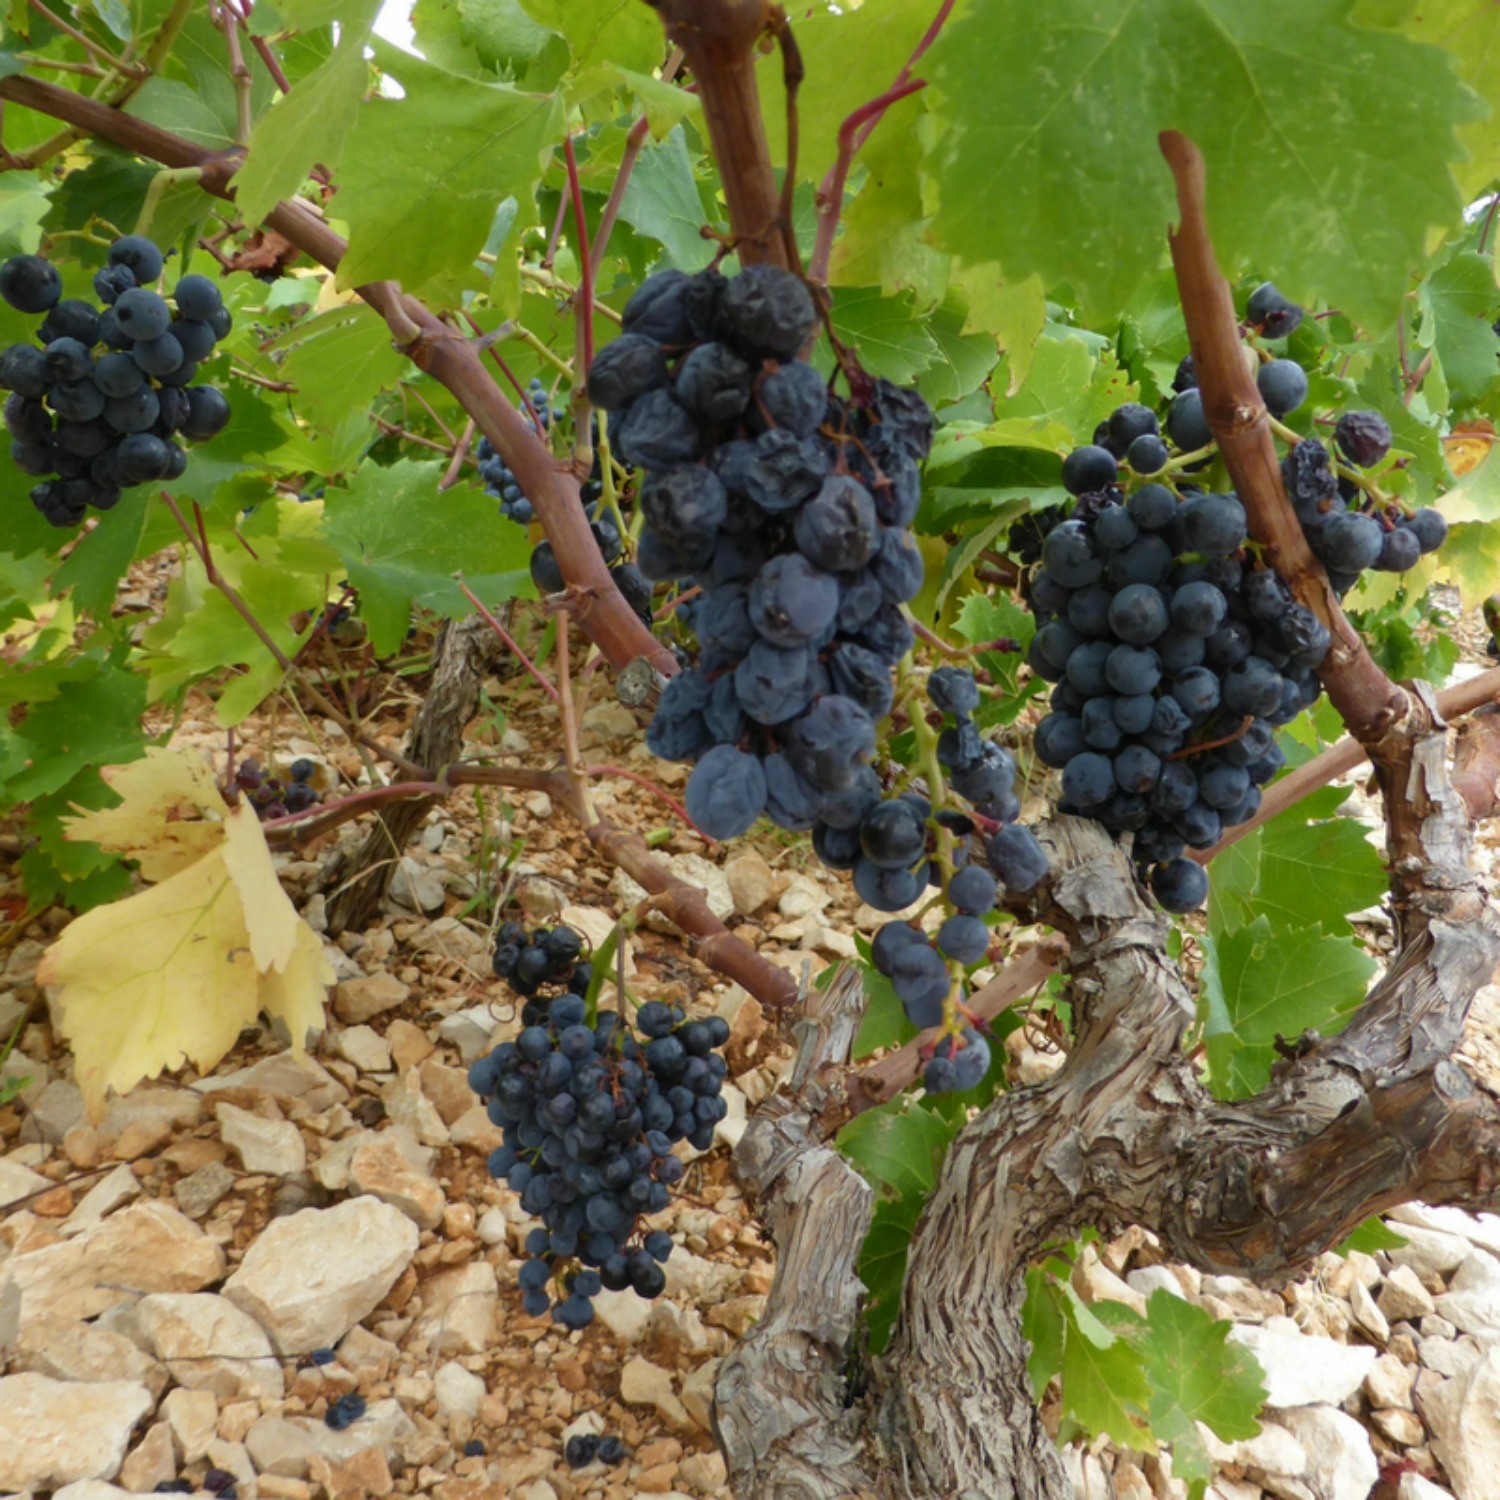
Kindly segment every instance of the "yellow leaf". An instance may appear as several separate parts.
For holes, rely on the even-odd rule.
[[[142,1080],[191,1060],[202,1072],[214,1067],[258,1014],[260,986],[239,896],[218,849],[161,883],[117,903],[93,909],[73,922],[45,955],[37,975],[40,983],[58,988],[53,1011],[74,1052],[76,1077],[92,1118],[102,1113],[108,1088],[124,1092]]]
[[[104,768],[101,774],[108,785],[124,799],[118,807],[84,812],[66,820],[65,838],[92,841],[111,851],[139,861],[142,875],[150,881],[162,880],[193,864],[225,839],[222,820],[229,811],[205,760],[182,752],[153,746],[146,749],[145,758],[127,765]],[[179,815],[184,806],[208,814],[208,820],[188,821]]]
[[[257,968],[263,972],[271,969],[284,970],[294,953],[299,928],[305,927],[280,885],[262,828],[247,799],[223,821],[226,837],[223,853],[228,874],[235,884],[246,918],[251,949]]]
[[[153,751],[148,761],[104,773],[126,800],[120,807],[72,819],[74,836],[100,839],[140,860],[144,871],[165,874],[159,883],[115,904],[94,909],[73,922],[43,957],[38,982],[51,988],[55,1019],[74,1050],[77,1080],[92,1118],[100,1117],[110,1088],[122,1094],[142,1080],[190,1061],[203,1073],[213,1069],[263,1010],[285,1022],[298,1049],[310,1028],[322,1026],[326,989],[334,977],[318,938],[298,916],[278,881],[263,833],[248,803],[229,810],[205,767],[176,752]],[[184,822],[177,816],[184,803],[218,815],[216,821]]]

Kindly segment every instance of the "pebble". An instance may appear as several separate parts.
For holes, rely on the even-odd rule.
[[[444,907],[446,896],[441,876],[408,854],[400,860],[392,877],[388,890],[391,901],[410,910],[425,913],[440,911]]]
[[[439,1368],[433,1380],[433,1388],[439,1414],[450,1418],[460,1416],[472,1419],[478,1416],[479,1404],[486,1392],[486,1385],[482,1377],[471,1372],[455,1361],[449,1361]]]
[[[409,1264],[418,1247],[418,1227],[397,1208],[363,1196],[326,1209],[308,1208],[270,1222],[246,1252],[239,1268],[224,1286],[224,1295],[259,1322],[280,1354],[297,1354],[332,1345],[379,1304]]]
[[[334,1035],[334,1046],[339,1055],[360,1071],[366,1073],[382,1073],[390,1070],[392,1064],[391,1051],[386,1039],[365,1023],[340,1028]]]
[[[411,993],[409,987],[393,975],[385,971],[358,978],[346,980],[336,985],[334,993],[334,1009],[340,1020],[351,1023],[362,1023],[405,1003]]]
[[[683,1403],[674,1392],[671,1373],[637,1355],[626,1361],[620,1376],[620,1399],[628,1404],[652,1406],[669,1426],[677,1430],[691,1428],[692,1421]]]
[[[413,1167],[406,1159],[397,1144],[388,1138],[389,1132],[384,1133],[360,1146],[350,1158],[350,1176],[352,1184],[359,1192],[370,1195],[396,1208],[422,1229],[434,1229],[441,1222],[446,1200],[442,1187],[431,1177]]]
[[[778,884],[775,874],[762,856],[754,850],[747,850],[728,861],[722,870],[733,901],[734,911],[745,917],[753,916],[771,903],[776,897]]]
[[[495,1267],[487,1261],[475,1261],[431,1276],[422,1283],[422,1311],[411,1329],[411,1346],[446,1355],[485,1354],[494,1340],[500,1305],[499,1283]]]
[[[111,1478],[120,1470],[134,1426],[154,1405],[150,1391],[138,1383],[127,1381],[100,1381],[82,1384],[60,1382],[33,1372],[0,1378],[0,1490],[52,1489],[79,1480]]]
[[[115,1209],[139,1196],[141,1192],[141,1183],[129,1166],[122,1164],[96,1182],[78,1203],[62,1226],[60,1232],[69,1237],[87,1231]]]
[[[179,1387],[168,1393],[162,1404],[161,1413],[171,1430],[175,1444],[185,1464],[194,1464],[206,1456],[209,1444],[215,1436],[218,1417],[218,1402],[212,1391],[187,1389]]]
[[[235,1174],[221,1162],[211,1161],[177,1182],[173,1188],[173,1194],[182,1212],[192,1219],[200,1219],[206,1216],[235,1185]]]
[[[1264,1369],[1269,1405],[1284,1408],[1299,1407],[1321,1402],[1338,1403],[1357,1390],[1377,1356],[1377,1351],[1367,1346],[1342,1345],[1330,1339],[1303,1334],[1287,1319],[1277,1318],[1259,1326],[1237,1325],[1228,1336],[1248,1348]]]
[[[150,1426],[141,1440],[125,1459],[119,1474],[121,1485],[128,1491],[137,1493],[154,1491],[158,1483],[175,1478],[177,1467],[171,1428],[165,1421],[157,1421]]]
[[[1305,1481],[1320,1500],[1367,1500],[1381,1473],[1365,1428],[1357,1421],[1343,1412],[1328,1406],[1302,1406],[1280,1413],[1279,1419],[1302,1445],[1308,1456],[1308,1466],[1304,1473]]]
[[[217,1111],[221,1140],[235,1152],[246,1172],[279,1177],[306,1170],[306,1149],[301,1133],[293,1123],[283,1119],[268,1119],[225,1102],[219,1102]]]
[[[1386,1278],[1377,1301],[1380,1310],[1390,1322],[1416,1321],[1435,1312],[1435,1304],[1431,1293],[1426,1289],[1416,1271],[1408,1264],[1396,1264]]]
[[[1456,1494],[1472,1500],[1495,1496],[1500,1474],[1500,1349],[1492,1349],[1468,1368],[1424,1396],[1419,1385],[1418,1406],[1432,1434],[1432,1449],[1447,1473]]]

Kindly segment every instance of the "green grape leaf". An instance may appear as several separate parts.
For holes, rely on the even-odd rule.
[[[639,0],[569,0],[562,6],[553,0],[521,0],[525,10],[540,24],[564,35],[572,52],[575,73],[606,60],[640,73],[649,74],[661,63],[667,50],[662,22]]]
[[[665,264],[682,270],[698,271],[714,259],[715,246],[699,233],[705,221],[704,207],[697,188],[684,128],[679,125],[660,144],[644,143],[620,203],[619,216],[641,236],[658,241],[665,251]]]
[[[910,135],[895,129],[877,131],[860,154],[859,162],[865,174],[862,186],[846,202],[830,259],[830,283],[835,286],[879,286],[888,297],[910,290],[921,307],[931,306],[942,297],[950,274],[951,258],[934,249],[925,239],[926,213],[922,200],[917,154],[911,150]]]
[[[919,379],[918,388],[931,404],[938,405],[959,401],[982,385],[996,365],[1000,354],[994,336],[983,332],[964,333],[965,318],[963,308],[951,299],[934,311],[927,323],[927,332],[939,350],[935,362]]]
[[[994,422],[987,425],[957,422],[939,430],[929,467],[939,469],[988,447],[1032,448],[1061,454],[1078,443],[1087,441],[1100,420],[1133,393],[1127,380],[1108,353],[1102,355],[1087,340],[1064,332],[1059,336],[1043,336],[1035,346],[1026,382],[1013,394],[996,401]]]
[[[76,808],[95,809],[115,804],[119,797],[103,782],[95,768],[89,768],[77,774],[56,792],[34,799],[29,805],[28,830],[34,837],[18,864],[29,899],[38,908],[60,900],[79,913],[124,897],[134,885],[130,869],[117,855],[103,850],[96,842],[64,838],[65,820]],[[139,752],[124,759],[138,759]]]
[[[1275,818],[1240,842],[1259,842],[1259,872],[1252,907],[1253,913],[1265,916],[1277,933],[1299,927],[1321,926],[1326,932],[1344,935],[1351,931],[1346,915],[1378,903],[1389,884],[1381,857],[1369,840],[1365,826],[1353,817],[1328,816],[1349,795],[1344,788],[1325,788]]]
[[[1006,385],[998,394],[1013,396],[1027,379],[1038,342],[1046,326],[1047,310],[1042,278],[1037,274],[1015,282],[1007,282],[995,263],[975,267],[961,266],[954,271],[954,283],[966,297],[968,308],[964,332],[986,331],[993,334],[1006,355]]]
[[[800,176],[819,181],[836,160],[838,130],[848,115],[891,87],[932,20],[934,8],[929,0],[866,0],[861,6],[808,12],[804,5],[794,14],[795,36],[808,84],[798,92],[798,167]],[[785,162],[787,111],[780,52],[771,50],[761,57],[757,70],[767,137],[773,162]],[[874,148],[881,133],[888,133],[910,154],[914,123],[926,109],[921,94],[894,103],[870,144]],[[860,160],[868,166],[870,159],[862,151]],[[893,226],[902,222],[894,217],[886,221]]]
[[[1030,1347],[1026,1363],[1034,1401],[1040,1403],[1052,1378],[1061,1373],[1067,1328],[1067,1319],[1060,1290],[1054,1276],[1043,1266],[1032,1266],[1026,1273],[1026,1295],[1021,1315],[1022,1332]]]
[[[5,771],[0,797],[8,804],[28,801],[59,790],[85,769],[137,759],[145,745],[140,720],[146,706],[146,684],[142,678],[115,665],[84,658],[70,681],[63,682],[54,696],[31,704],[19,726],[0,733],[0,759]]]
[[[1496,580],[1500,578],[1500,522],[1453,524],[1441,552],[1437,554],[1439,575],[1445,576],[1457,586],[1466,608],[1478,608],[1495,590]]]
[[[923,1200],[936,1184],[938,1164],[954,1133],[954,1128],[933,1114],[912,1105],[906,1098],[898,1098],[889,1104],[857,1115],[838,1135],[839,1149],[851,1160],[881,1196],[912,1196]]]
[[[1493,265],[1487,256],[1465,251],[1435,269],[1420,292],[1424,318],[1422,343],[1434,349],[1451,390],[1461,400],[1477,401],[1500,377],[1500,342],[1492,326],[1500,294]]]
[[[910,293],[893,298],[884,297],[879,288],[840,288],[833,292],[832,322],[839,340],[854,348],[862,365],[873,375],[886,377],[899,384],[911,384],[941,356],[941,350],[928,331],[926,322],[915,313],[915,300]],[[819,338],[820,356],[827,362],[826,340]]]
[[[1019,674],[1036,627],[1033,615],[1008,595],[976,593],[965,599],[953,626],[972,645],[1008,638],[1016,641],[1019,649],[1013,652],[986,651],[976,659],[993,684],[975,717],[981,727],[1013,723],[1031,700],[1046,691],[1046,684],[1033,673],[1023,689],[1019,684]]]
[[[392,347],[390,332],[382,318],[364,303],[345,304],[296,323],[275,341],[273,348],[285,355],[280,375],[296,387],[297,415],[328,433],[338,428],[352,411],[368,412],[377,394],[409,372],[406,360]]]
[[[1451,168],[1461,153],[1455,129],[1475,117],[1479,104],[1458,82],[1445,52],[1349,24],[1350,0],[1169,0],[1147,7],[1128,0],[1061,0],[1042,8],[1016,0],[990,0],[951,20],[921,63],[949,129],[936,136],[929,162],[940,201],[931,231],[938,245],[973,263],[997,258],[1012,279],[1035,273],[1072,284],[1086,308],[1117,309],[1164,258],[1162,227],[1177,217],[1171,176],[1158,150],[1157,132],[1173,127],[1193,138],[1206,156],[1209,223],[1223,255],[1276,266],[1278,286],[1302,301],[1315,292],[1373,327],[1394,322],[1410,271],[1423,257],[1428,226],[1450,224],[1462,206]],[[1380,182],[1383,210],[1376,220],[1357,210],[1372,182]]]
[[[868,963],[863,972],[863,986],[866,999],[866,1007],[851,1054],[856,1059],[864,1058],[879,1050],[904,1044],[918,1033],[907,1019],[889,979]],[[865,947],[862,938],[855,941]]]
[[[1327,1035],[1339,1031],[1362,1000],[1377,964],[1350,938],[1335,936],[1314,925],[1275,931],[1264,914],[1243,930],[1204,937],[1205,962],[1199,1000],[1206,1042],[1211,1085],[1218,1098],[1251,1096],[1267,1083],[1276,1056],[1275,1043],[1278,1036],[1291,1043],[1310,1028]]]
[[[1409,1243],[1407,1239],[1389,1227],[1377,1214],[1366,1219],[1341,1243],[1332,1247],[1336,1253],[1346,1256],[1353,1250],[1372,1255],[1378,1252],[1400,1248]]]
[[[922,1197],[914,1195],[876,1204],[860,1257],[858,1275],[866,1290],[864,1313],[866,1332],[872,1353],[877,1354],[884,1349],[899,1313],[900,1298],[911,1239],[922,1208]]]
[[[441,69],[376,40],[377,59],[405,90],[403,99],[375,98],[363,105],[343,152],[339,211],[350,226],[349,251],[339,265],[339,286],[348,287],[383,278],[397,279],[413,293],[441,281],[440,291],[454,290],[484,247],[498,205],[510,197],[529,205],[540,176],[542,154],[557,134],[559,102],[555,96],[527,94],[509,85],[483,83]]]
[[[147,79],[130,101],[129,113],[182,137],[207,150],[222,150],[234,146],[232,116],[228,122],[207,103],[197,90],[185,82],[161,77]]]
[[[1062,1359],[1062,1410],[1090,1434],[1108,1434],[1119,1446],[1142,1452],[1155,1452],[1156,1444],[1144,1418],[1152,1392],[1138,1353],[1124,1337],[1112,1337],[1101,1343],[1097,1331],[1091,1331],[1083,1316],[1103,1311],[1105,1303],[1094,1309],[1084,1308],[1070,1287],[1063,1285],[1059,1302],[1067,1320]]]
[[[494,500],[475,488],[463,485],[438,493],[443,465],[403,460],[386,468],[367,461],[346,491],[330,491],[325,498],[326,539],[339,552],[360,595],[360,611],[377,654],[390,654],[405,639],[414,603],[456,619],[472,611],[453,576],[461,570],[469,587],[489,604],[534,592],[529,573],[530,543],[524,528],[496,516]]]
[[[53,591],[59,595],[67,588],[73,589],[76,606],[101,621],[109,620],[118,585],[135,556],[144,531],[147,508],[153,498],[150,487],[138,487],[124,492],[120,500],[92,531],[82,537],[57,573]]]
[[[41,222],[49,210],[53,184],[33,172],[11,171],[0,177],[0,256],[7,258],[13,254],[34,252],[38,243]]]
[[[53,569],[53,562],[45,553],[38,551],[22,557],[0,551],[0,626],[6,626],[19,619],[35,620],[34,612],[48,597],[47,581]]]
[[[56,188],[44,223],[48,233],[55,235],[107,224],[123,233],[131,232],[157,171],[101,141],[91,141],[87,149],[91,160],[80,170],[67,173]],[[160,197],[152,218],[152,235],[160,244],[176,243],[201,217],[204,205],[203,191],[193,182],[170,185]],[[71,241],[81,262],[88,265],[102,265],[108,250],[85,239]]]
[[[1174,1473],[1201,1489],[1211,1477],[1208,1457],[1195,1424],[1201,1422],[1226,1443],[1253,1437],[1260,1431],[1258,1416],[1266,1395],[1259,1364],[1244,1346],[1228,1341],[1232,1323],[1214,1318],[1190,1302],[1158,1288],[1148,1301],[1146,1322],[1132,1336],[1151,1388],[1149,1408],[1152,1429],[1157,1439],[1173,1443]],[[1191,1467],[1183,1467],[1184,1458],[1191,1458]]]
[[[1494,181],[1496,160],[1500,158],[1500,12],[1490,0],[1425,0],[1419,7],[1408,0],[1398,0],[1394,6],[1384,7],[1371,3],[1361,4],[1355,14],[1367,24],[1396,27],[1417,41],[1440,46],[1449,52],[1459,77],[1479,94],[1490,107],[1489,117],[1460,126],[1459,139],[1467,149],[1469,160],[1455,167],[1464,194],[1472,196]]]
[[[258,120],[252,132],[244,165],[233,179],[238,210],[252,223],[265,217],[280,199],[293,197],[315,162],[336,171],[345,141],[354,124],[370,75],[363,51],[381,0],[362,0],[342,8],[340,45],[328,59],[300,81]]]

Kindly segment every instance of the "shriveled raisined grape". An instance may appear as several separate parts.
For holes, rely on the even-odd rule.
[[[1335,426],[1334,439],[1340,450],[1349,461],[1361,467],[1371,467],[1379,463],[1389,452],[1392,442],[1392,434],[1388,422],[1380,413],[1372,411],[1356,411],[1342,413]]]

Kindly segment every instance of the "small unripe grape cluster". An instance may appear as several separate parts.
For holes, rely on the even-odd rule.
[[[291,763],[285,780],[268,773],[255,761],[244,761],[236,768],[234,786],[247,795],[260,820],[264,821],[306,811],[320,802],[319,793],[311,782],[317,771],[316,762],[307,758],[300,758]]]
[[[30,493],[34,505],[51,524],[62,528],[80,524],[90,506],[105,512],[117,504],[124,488],[181,477],[188,461],[181,440],[206,441],[222,431],[230,419],[229,401],[214,385],[191,385],[200,365],[233,325],[216,283],[196,273],[180,277],[171,295],[176,307],[149,286],[162,275],[164,258],[153,241],[133,234],[115,241],[93,284],[102,306],[80,299],[62,299],[62,276],[42,256],[20,255],[0,264],[0,297],[23,313],[45,313],[37,344],[17,343],[0,352],[0,385],[11,392],[3,407],[16,467],[43,480]]]
[[[729,1039],[729,1025],[719,1017],[690,1021],[680,1008],[653,1001],[640,1005],[632,1026],[619,1014],[605,1011],[589,1021],[581,937],[567,926],[528,934],[516,924],[505,924],[495,956],[495,970],[526,998],[522,1032],[470,1066],[469,1083],[503,1133],[503,1143],[489,1157],[489,1171],[521,1194],[521,1207],[543,1222],[526,1236],[527,1259],[517,1273],[525,1310],[534,1317],[548,1312],[568,1330],[585,1328],[594,1318],[592,1300],[602,1288],[656,1298],[666,1287],[662,1267],[674,1243],[666,1231],[643,1229],[642,1218],[665,1209],[685,1167],[671,1147],[680,1140],[707,1151],[727,1110],[721,1091],[728,1067],[718,1050]]]

